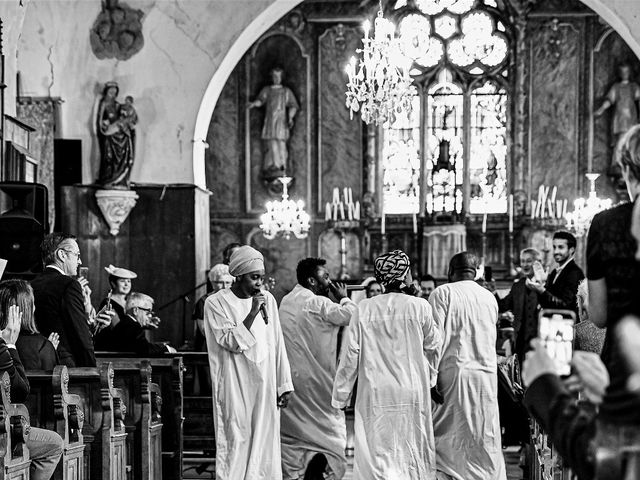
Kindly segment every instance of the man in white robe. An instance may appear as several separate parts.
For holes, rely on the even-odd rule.
[[[291,367],[296,397],[281,415],[281,432],[283,479],[288,480],[302,479],[313,457],[318,454],[324,455],[327,463],[324,479],[342,479],[346,469],[346,427],[344,411],[331,406],[331,398],[337,363],[338,335],[341,327],[347,326],[358,306],[348,298],[345,284],[331,284],[325,260],[316,258],[306,258],[299,262],[297,269],[298,284],[282,300],[279,311],[284,339]],[[340,303],[334,303],[328,296],[331,289]]]
[[[275,299],[270,293],[261,291],[265,273],[263,257],[258,251],[248,246],[242,246],[232,254],[228,270],[236,279],[230,289],[224,289],[208,297],[205,303],[205,333],[211,372],[216,446],[216,480],[278,480],[282,479],[280,448],[280,407],[286,407],[293,386]]]
[[[358,305],[358,309],[351,321],[334,383],[332,405],[338,408],[347,406],[357,376],[358,381],[355,408],[355,453],[353,479],[358,480],[423,480],[435,478],[435,458],[430,389],[435,384],[441,335],[433,319],[430,305],[422,299],[407,294],[412,284],[409,259],[403,251],[396,250],[375,259],[375,277],[385,288],[385,293],[362,301]]]
[[[444,342],[439,367],[437,387],[443,398],[443,403],[435,406],[433,412],[438,480],[507,480],[501,445],[501,430],[499,420],[497,382],[496,329],[498,306],[494,296],[474,281],[478,262],[475,256],[463,251],[451,259],[449,270],[449,283],[436,288],[429,297],[435,319],[444,333]]]

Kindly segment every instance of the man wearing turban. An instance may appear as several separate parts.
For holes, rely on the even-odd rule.
[[[216,480],[281,480],[280,425],[279,408],[287,406],[289,393],[293,391],[289,364],[286,353],[275,298],[268,292],[261,291],[265,273],[263,255],[249,246],[241,246],[230,256],[229,273],[236,279],[231,288],[218,291],[206,299],[204,317],[206,341],[211,372],[216,446]]]
[[[358,378],[355,409],[355,441],[354,478],[372,480],[402,479],[407,480],[435,479],[435,460],[434,437],[432,425],[430,389],[435,385],[439,355],[442,345],[441,334],[433,319],[431,307],[427,302],[410,294],[412,282],[409,258],[403,251],[396,250],[376,258],[375,277],[384,287],[384,293],[361,301],[351,321],[333,386],[332,405],[336,408],[343,408],[348,405],[356,378]]]
[[[501,431],[499,419],[497,391],[496,325],[498,317],[498,306],[494,295],[474,281],[478,265],[476,256],[467,252],[461,252],[452,257],[449,268],[449,283],[436,288],[429,297],[435,320],[444,334],[444,341],[438,373],[438,387],[444,402],[433,409],[433,418],[436,446],[437,480],[507,480],[501,445]]]

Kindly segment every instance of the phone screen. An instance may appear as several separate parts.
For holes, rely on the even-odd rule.
[[[89,269],[90,268],[81,266],[79,267],[78,268],[78,277],[84,278],[88,278],[88,273]]]
[[[571,367],[570,365],[573,349],[575,314],[569,311],[551,310],[541,310],[539,319],[538,335],[550,356],[554,360],[557,374],[561,376],[566,376],[570,374]]]

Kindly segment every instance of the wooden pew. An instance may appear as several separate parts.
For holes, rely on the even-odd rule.
[[[115,379],[114,384],[123,391],[125,404],[129,413],[125,420],[128,437],[128,455],[129,463],[132,467],[133,479],[138,480],[162,480],[162,421],[161,417],[162,399],[159,385],[152,382],[152,368],[149,360],[132,358],[125,364],[114,364]]]
[[[23,404],[12,404],[10,398],[10,377],[6,371],[0,378],[0,395],[1,399],[0,410],[0,459],[2,470],[2,478],[8,480],[27,480],[29,476],[30,460],[26,443],[30,427],[29,422],[29,412]]]
[[[32,425],[57,432],[63,438],[63,454],[54,476],[55,480],[85,480],[83,461],[85,447],[82,432],[84,421],[84,413],[82,409],[80,396],[69,394],[69,374],[66,366],[57,366],[53,372],[41,371],[26,371],[31,388],[31,393],[25,403],[31,413]]]
[[[114,372],[111,364],[106,363],[96,368],[69,368],[69,390],[80,397],[85,418],[82,433],[85,441],[84,472],[86,479],[119,480],[125,480],[127,467],[126,436],[124,419],[126,412],[126,407],[122,399],[123,392],[113,387]]]
[[[116,370],[129,367],[132,362],[144,360],[149,360],[152,370],[152,381],[160,387],[162,402],[161,407],[162,429],[162,477],[166,480],[182,480],[183,442],[183,376],[184,366],[181,354],[165,354],[153,357],[141,358],[119,352],[96,352],[98,366],[110,362]]]

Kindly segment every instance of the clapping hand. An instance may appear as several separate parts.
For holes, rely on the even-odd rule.
[[[80,277],[76,280],[81,284],[84,301],[85,310],[89,315],[93,307],[91,301],[91,294],[92,292],[89,286],[88,280],[84,277]]]
[[[143,328],[148,329],[156,329],[158,328],[160,323],[161,323],[161,319],[160,318],[156,316],[152,316],[143,327]]]
[[[60,342],[59,335],[58,333],[54,332],[53,332],[49,335],[48,339],[53,345],[54,349],[57,350]]]
[[[17,305],[10,305],[8,312],[8,320],[6,328],[1,331],[0,335],[4,341],[8,344],[15,344],[18,338],[20,332],[21,324],[22,313]]]

